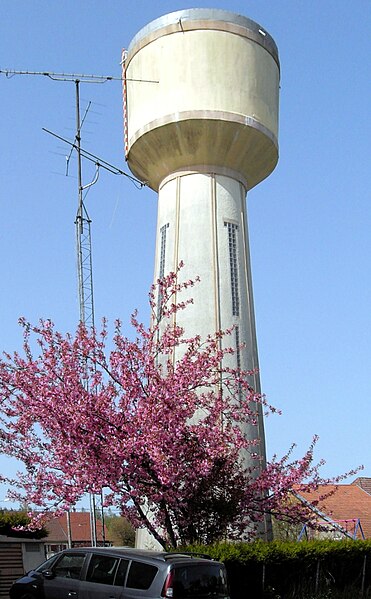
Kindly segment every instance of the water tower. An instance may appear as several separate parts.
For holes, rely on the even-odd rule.
[[[246,193],[272,172],[278,160],[278,102],[280,69],[277,48],[274,41],[264,28],[246,17],[222,10],[206,9],[188,9],[168,14],[151,22],[134,37],[125,56],[123,67],[126,80],[124,91],[126,111],[125,133],[126,157],[131,171],[158,193],[158,215],[155,260],[155,279],[176,268],[181,259],[185,265],[181,275],[185,278],[201,277],[201,283],[192,290],[194,305],[185,311],[181,321],[188,335],[199,334],[205,337],[216,330],[235,326],[233,343],[238,347],[242,342],[247,346],[233,355],[234,364],[246,369],[258,370],[258,361],[247,226]],[[262,414],[257,425],[245,431],[249,438],[259,438],[262,463],[265,459],[265,443]],[[250,381],[256,391],[261,392],[258,371]],[[145,84],[132,80],[153,80],[159,83]]]

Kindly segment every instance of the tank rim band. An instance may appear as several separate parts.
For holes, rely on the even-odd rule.
[[[278,150],[278,140],[274,133],[252,116],[238,114],[221,111],[197,110],[192,111],[186,111],[174,114],[169,114],[148,123],[143,127],[135,132],[129,139],[129,150],[140,137],[146,133],[164,125],[174,123],[190,120],[209,120],[233,122],[244,126],[248,126],[258,130],[271,140]]]
[[[226,31],[237,34],[252,40],[260,45],[268,51],[272,56],[277,64],[278,68],[280,68],[278,49],[276,44],[268,32],[256,22],[244,16],[228,11],[213,9],[190,9],[173,12],[154,20],[140,30],[131,41],[128,50],[128,57],[126,63],[128,65],[133,55],[137,53],[140,49],[158,38],[168,34],[180,33],[184,34],[187,31],[207,29]]]

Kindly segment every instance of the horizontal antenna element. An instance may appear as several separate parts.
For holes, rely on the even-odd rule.
[[[16,75],[33,75],[44,76],[57,81],[76,81],[76,80],[87,83],[104,83],[112,80],[123,81],[122,77],[109,76],[103,75],[95,75],[63,73],[59,73],[42,71],[38,72],[34,71],[19,71],[8,69],[0,69],[0,74],[5,74],[6,77],[10,78]],[[160,81],[139,79],[125,79],[128,81],[132,81],[144,83],[158,83]]]
[[[146,186],[146,182],[140,180],[116,167],[115,166],[82,148],[80,147],[80,152],[82,157],[88,160],[110,172],[117,175],[122,175],[130,179],[133,183],[137,184],[141,188]],[[42,130],[69,145],[74,149],[78,150],[78,145],[43,127]]]

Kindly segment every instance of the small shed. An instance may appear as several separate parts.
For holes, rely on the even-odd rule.
[[[44,539],[30,539],[4,536],[0,534],[0,599],[8,599],[9,595],[8,593],[12,583],[28,571],[36,567],[45,560],[46,556]]]

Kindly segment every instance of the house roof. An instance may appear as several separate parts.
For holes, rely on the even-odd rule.
[[[371,495],[355,482],[351,484],[327,485],[320,485],[316,491],[306,492],[301,492],[298,494],[311,503],[318,501],[315,505],[318,510],[340,525],[352,535],[359,519],[365,538],[371,538]],[[320,498],[331,493],[333,493],[325,499],[321,500]],[[356,538],[361,538],[360,532]]]
[[[79,512],[70,512],[71,536],[73,543],[81,543],[90,544],[91,540],[90,513],[88,512]],[[64,514],[57,518],[53,519],[46,523],[45,527],[48,531],[47,543],[66,543],[68,538],[67,523],[67,514]],[[102,541],[102,534],[103,528],[101,520],[96,520],[97,536],[97,541]],[[106,532],[106,541],[107,539],[107,530]]]
[[[359,477],[351,484],[357,485],[360,487],[369,494],[371,495],[371,478],[367,477]]]

